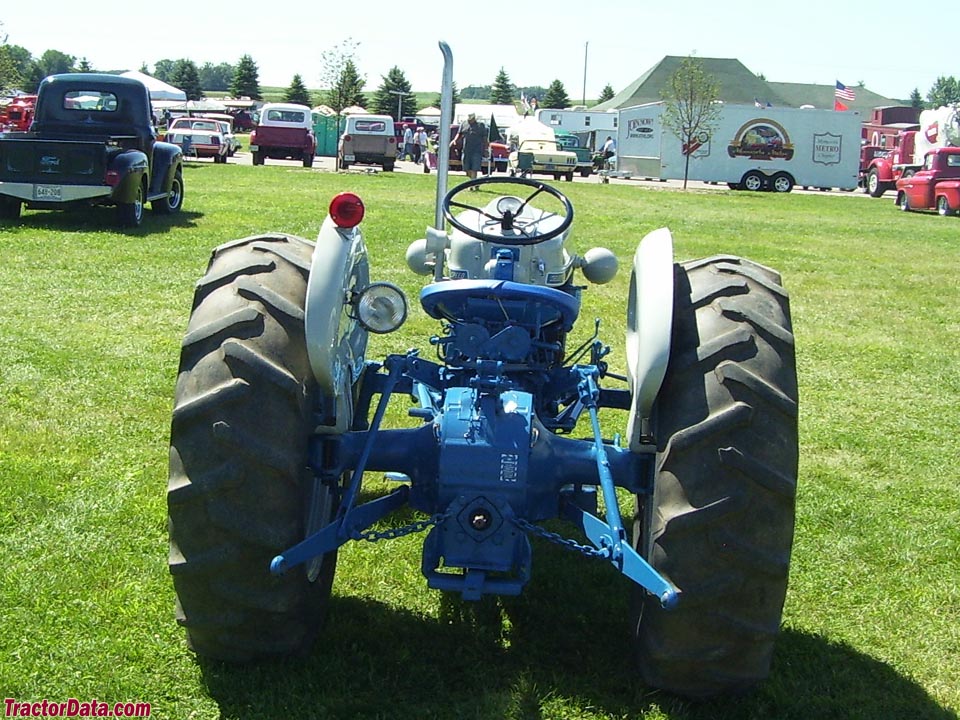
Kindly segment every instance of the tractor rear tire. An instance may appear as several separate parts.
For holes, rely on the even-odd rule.
[[[677,607],[665,611],[656,599],[638,590],[634,602],[635,639],[641,673],[648,685],[688,697],[703,698],[721,693],[745,691],[768,676],[786,593],[794,527],[798,451],[796,366],[788,296],[776,271],[735,257],[717,257],[675,265],[675,289],[672,343],[667,372],[654,411],[657,445],[656,479],[653,497],[639,496],[634,539],[637,550],[682,592]]]
[[[205,275],[197,285],[187,332],[183,341],[172,421],[168,495],[170,547],[169,565],[177,597],[176,619],[186,630],[190,646],[200,655],[233,662],[304,652],[311,647],[326,612],[336,563],[336,553],[329,553],[305,567],[275,578],[268,570],[272,559],[333,519],[336,490],[320,483],[308,467],[308,443],[319,396],[308,359],[304,334],[304,302],[314,245],[303,238],[277,234],[250,237],[224,245],[214,251]]]

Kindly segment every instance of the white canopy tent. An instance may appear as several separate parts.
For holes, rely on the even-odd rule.
[[[138,80],[144,84],[148,89],[151,100],[158,101],[176,101],[185,102],[187,98],[185,92],[156,78],[137,71],[128,71],[120,74],[122,76]]]

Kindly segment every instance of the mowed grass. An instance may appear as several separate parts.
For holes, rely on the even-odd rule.
[[[148,701],[157,718],[703,718],[915,719],[956,717],[960,704],[960,322],[960,219],[897,212],[892,201],[841,194],[775,196],[728,192],[674,192],[628,185],[560,184],[576,205],[574,248],[610,247],[621,260],[621,273],[612,284],[588,290],[575,341],[588,337],[597,316],[615,368],[622,368],[625,306],[632,252],[645,232],[664,225],[672,228],[678,260],[716,254],[739,254],[780,270],[791,294],[800,384],[800,478],[795,549],[783,625],[770,680],[750,695],[694,704],[643,688],[631,664],[626,581],[610,567],[535,541],[534,576],[522,598],[468,605],[427,589],[418,567],[422,536],[342,548],[327,626],[311,656],[239,669],[196,659],[173,619],[174,596],[167,568],[165,487],[172,394],[193,291],[213,246],[246,235],[275,230],[314,238],[331,197],[341,189],[359,192],[368,206],[365,230],[375,278],[398,282],[413,299],[410,321],[398,334],[372,339],[370,357],[421,347],[438,327],[419,310],[415,297],[423,280],[405,269],[404,250],[432,221],[436,175],[321,173],[293,167],[192,164],[186,170],[184,211],[173,219],[149,215],[140,231],[117,233],[111,208],[69,214],[31,211],[0,232],[0,556],[0,693],[22,701],[59,700]],[[623,418],[603,418],[611,435]]]

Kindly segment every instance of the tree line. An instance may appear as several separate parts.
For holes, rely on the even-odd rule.
[[[321,54],[319,80],[324,90],[313,92],[307,89],[301,74],[295,74],[282,96],[285,101],[310,105],[325,104],[337,112],[353,105],[360,105],[372,112],[400,117],[414,115],[419,108],[403,71],[397,66],[392,67],[372,92],[366,92],[366,77],[360,71],[356,57],[359,43],[349,38]],[[226,92],[233,96],[262,100],[263,95],[259,80],[259,70],[251,55],[244,54],[235,65],[227,62],[198,64],[188,59],[162,59],[155,62],[152,71],[145,62],[139,70],[183,90],[191,101],[202,98],[205,92]],[[14,88],[34,93],[44,77],[56,73],[97,71],[85,57],[79,58],[51,48],[35,59],[24,47],[9,44],[0,21],[0,93],[10,93]],[[525,100],[535,107],[563,109],[573,104],[562,82],[554,79],[547,87],[537,86],[517,87],[502,66],[491,85],[466,87],[462,92],[454,87],[454,101],[485,100],[493,104],[512,104]],[[915,87],[909,101],[914,107],[935,107],[960,103],[960,82],[954,76],[939,76],[924,98]],[[607,83],[596,102],[602,102],[614,98],[614,89]],[[431,104],[440,105],[438,94]]]

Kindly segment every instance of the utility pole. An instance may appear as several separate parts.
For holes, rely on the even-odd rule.
[[[584,61],[583,89],[582,103],[585,107],[586,103],[586,93],[587,71],[587,60],[589,41],[585,42]]]
[[[398,109],[396,121],[397,119],[398,123],[401,119],[402,111],[402,101],[403,97],[412,95],[415,93],[398,90],[390,90],[387,92],[398,96]]]

